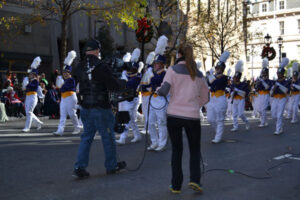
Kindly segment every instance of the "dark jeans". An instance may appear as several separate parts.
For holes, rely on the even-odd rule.
[[[105,168],[109,171],[115,169],[117,165],[116,152],[115,140],[114,129],[114,117],[111,109],[104,109],[100,108],[86,109],[83,108],[81,111],[81,117],[83,124],[84,130],[81,136],[81,140],[78,151],[77,160],[74,167],[76,168],[80,168],[84,169],[88,166],[90,149],[96,132],[98,131],[101,136],[102,143],[104,148],[105,158]]]
[[[190,163],[189,161],[190,169],[190,182],[200,183],[201,174],[200,163],[200,159],[201,155],[200,151],[201,131],[201,127],[200,120],[193,120],[183,119],[172,117],[167,117],[167,124],[168,130],[172,145],[172,159],[171,163],[172,167],[172,187],[179,190],[183,181],[182,164],[183,142],[182,135],[182,131],[184,127],[188,140],[189,147],[190,153]]]

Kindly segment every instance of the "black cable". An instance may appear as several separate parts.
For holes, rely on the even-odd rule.
[[[141,167],[144,162],[146,155],[148,143],[148,133],[149,119],[150,105],[151,99],[153,95],[152,93],[149,98],[149,102],[147,110],[147,119],[146,128],[146,132],[145,137],[146,135],[144,149],[143,155],[141,161],[137,166],[137,167],[133,169],[129,169],[128,167],[124,168],[128,171],[138,171]]]
[[[215,168],[204,171],[203,174],[210,172],[217,171],[222,171],[227,172],[231,174],[235,174],[234,173],[250,178],[260,180],[269,179],[273,178],[270,172],[270,170],[274,169],[275,168],[284,164],[288,164],[293,162],[291,161],[285,161],[283,162],[282,162],[276,165],[272,166],[265,170],[265,172],[267,175],[268,176],[263,176],[261,177],[250,175],[246,173],[239,171],[231,169],[225,168]]]
[[[147,109],[147,116],[146,131],[145,138],[146,136],[145,142],[143,155],[141,161],[137,166],[136,168],[130,169],[128,167],[124,168],[128,171],[138,171],[140,169],[144,162],[146,155],[148,145],[148,141],[149,133],[148,134],[149,122],[150,106],[154,109],[157,110],[161,110],[165,108],[168,104],[168,101],[166,97],[164,95],[165,100],[166,100],[165,104],[161,108],[157,108],[155,107],[151,104],[151,100],[154,94],[155,93],[152,93],[149,98],[149,103]]]

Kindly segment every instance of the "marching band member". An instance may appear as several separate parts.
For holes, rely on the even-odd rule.
[[[73,130],[72,134],[79,134],[80,132],[80,126],[76,112],[77,104],[76,87],[75,81],[72,77],[71,75],[72,69],[71,65],[73,61],[76,57],[76,52],[74,51],[70,51],[64,62],[65,65],[63,71],[63,75],[64,81],[63,85],[57,85],[60,89],[61,93],[60,112],[60,120],[57,131],[53,133],[55,135],[62,136],[64,132],[65,125],[68,114],[74,126],[74,132]]]
[[[165,69],[166,61],[164,54],[166,48],[168,43],[168,38],[163,35],[158,39],[157,46],[155,50],[156,57],[153,63],[153,77],[151,78],[149,88],[153,95],[149,101],[150,105],[149,116],[149,129],[151,144],[147,149],[150,150],[161,151],[165,149],[167,142],[168,135],[166,123],[166,112],[168,103],[166,98],[162,96],[158,96],[155,92],[158,87],[160,87],[166,73]],[[156,124],[158,128],[157,132]]]
[[[235,74],[233,78],[233,82],[231,86],[231,99],[232,107],[233,123],[233,127],[230,131],[234,132],[238,130],[238,117],[239,117],[245,122],[245,126],[246,130],[249,130],[250,126],[250,125],[247,118],[244,114],[245,104],[245,98],[248,92],[248,86],[246,82],[240,82],[243,70],[243,61],[239,60],[236,65],[235,68]]]
[[[229,58],[230,53],[226,50],[220,57],[218,64],[217,62],[216,70],[216,74],[210,73],[210,75],[208,75],[208,80],[210,88],[210,95],[211,97],[209,102],[207,105],[207,119],[210,124],[215,128],[216,133],[215,137],[212,141],[212,143],[217,143],[221,142],[223,133],[224,131],[224,121],[227,108],[227,100],[225,94],[225,90],[227,86],[228,78],[228,77],[223,74],[226,67],[225,61]]]
[[[262,62],[262,69],[260,77],[256,80],[255,85],[255,89],[258,93],[257,100],[257,105],[258,111],[260,115],[260,122],[259,127],[264,127],[268,126],[268,124],[266,120],[266,116],[267,108],[269,104],[270,100],[270,90],[272,86],[273,83],[274,82],[269,79],[269,70],[268,68],[269,62],[267,58],[264,58]]]
[[[294,62],[292,67],[293,71],[292,81],[291,88],[291,98],[290,96],[292,103],[292,110],[291,115],[292,118],[291,123],[293,124],[298,122],[297,117],[298,110],[300,98],[300,87],[299,70],[298,63],[296,62]]]
[[[37,130],[40,130],[43,123],[36,116],[33,112],[35,107],[36,107],[38,100],[38,95],[41,96],[45,96],[42,94],[42,90],[37,79],[38,75],[38,71],[37,69],[39,66],[41,62],[41,58],[40,57],[36,57],[31,65],[31,71],[30,69],[28,80],[26,76],[23,81],[23,89],[26,90],[25,109],[26,113],[26,117],[25,128],[21,131],[25,132],[29,132],[31,127],[32,122],[37,125]]]
[[[129,128],[133,129],[134,138],[130,141],[133,143],[140,141],[142,138],[137,125],[136,120],[136,109],[138,102],[138,97],[134,97],[132,100],[120,102],[119,105],[119,111],[128,111],[129,113],[130,119],[129,123],[125,124],[125,128],[123,132],[118,140],[116,140],[116,143],[121,144],[125,144],[129,132]],[[132,89],[136,91],[140,83],[141,79],[137,72],[139,67],[138,61],[141,53],[140,49],[136,48],[132,53],[131,58],[129,53],[127,53],[123,58],[124,62],[127,67],[126,71],[123,71],[122,75],[124,80],[127,80],[126,87]],[[130,62],[127,61],[130,56]]]
[[[277,120],[276,121],[276,131],[273,133],[276,135],[283,133],[283,122],[282,124],[283,115],[286,103],[287,103],[287,97],[289,90],[290,85],[289,81],[285,80],[284,74],[285,70],[284,68],[288,65],[289,61],[289,59],[287,58],[283,58],[282,62],[281,62],[277,72],[278,79],[275,82],[272,88],[270,93],[273,98],[272,97],[271,106],[271,110],[272,118]]]
[[[150,52],[146,60],[146,68],[144,69],[144,73],[142,79],[141,78],[140,88],[142,95],[142,110],[144,118],[144,129],[146,129],[147,124],[149,99],[151,92],[147,90],[147,87],[150,83],[151,79],[154,75],[152,70],[153,68],[153,66],[152,66],[155,56],[155,52]]]

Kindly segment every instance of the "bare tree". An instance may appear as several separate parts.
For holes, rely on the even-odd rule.
[[[212,62],[214,65],[215,60],[226,50],[230,51],[232,56],[237,58],[240,54],[241,48],[241,44],[244,40],[243,27],[242,9],[238,6],[243,4],[237,4],[231,7],[229,0],[212,0],[208,3],[202,5],[202,11],[200,14],[200,18],[198,18],[198,13],[193,12],[189,18],[189,26],[192,27],[188,35],[188,42],[194,46],[200,49],[204,57],[212,56]],[[236,0],[240,3],[243,1],[241,0]],[[207,20],[209,17],[209,21]]]

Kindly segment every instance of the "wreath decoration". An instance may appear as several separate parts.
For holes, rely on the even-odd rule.
[[[144,18],[137,20],[138,25],[138,29],[136,31],[136,38],[138,42],[142,43],[146,43],[150,42],[152,38],[154,33],[152,24],[151,20],[147,19],[147,17],[144,17]]]
[[[269,61],[272,60],[276,57],[276,52],[274,48],[269,46],[264,46],[263,48],[262,55],[261,53],[262,58],[268,58]]]

